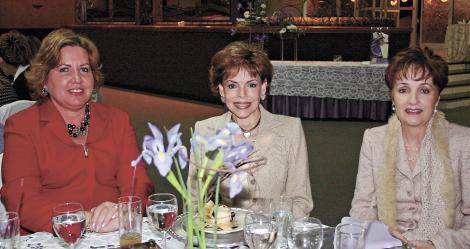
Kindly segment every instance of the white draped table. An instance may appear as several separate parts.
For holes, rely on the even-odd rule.
[[[386,85],[384,77],[387,64],[374,64],[358,62],[288,61],[273,61],[274,75],[270,88],[270,97],[267,104],[268,110],[274,113],[303,118],[338,119],[349,118],[356,119],[387,120],[391,111],[389,90]]]
[[[119,240],[118,231],[107,233],[86,233],[77,245],[75,249],[115,249],[119,248]],[[40,232],[29,235],[23,236],[21,238],[21,248],[36,249],[45,249],[52,248],[57,249],[64,248],[68,248],[66,244],[62,242],[59,238],[55,237],[50,233],[46,232]],[[142,241],[146,242],[152,239],[156,241],[162,247],[162,234],[149,225],[148,219],[144,217],[142,227]],[[325,236],[322,249],[332,249],[334,228],[329,227],[324,230]],[[185,247],[184,243],[168,235],[167,238],[167,249],[184,249]],[[247,249],[249,248],[244,246],[237,249]]]
[[[86,233],[77,246],[76,249],[106,249],[119,248],[119,240],[118,231],[114,232],[102,234],[96,233]],[[55,237],[50,233],[44,232],[40,232],[21,237],[21,244],[22,248],[39,249],[52,248],[56,249],[67,248],[65,244],[61,242],[59,238]],[[142,226],[142,241],[145,242],[151,239],[155,240],[160,246],[162,242],[162,234],[157,231],[150,226],[146,218],[145,217]],[[167,240],[167,249],[180,249],[184,248],[184,244],[168,235]]]

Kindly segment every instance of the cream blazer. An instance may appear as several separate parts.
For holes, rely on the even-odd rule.
[[[257,134],[251,137],[256,141],[252,141],[255,149],[255,155],[259,155],[266,158],[266,163],[258,167],[249,169],[247,176],[243,181],[243,191],[231,201],[228,196],[228,181],[221,182],[221,194],[223,203],[237,207],[252,209],[256,209],[257,201],[260,199],[270,198],[277,199],[282,195],[288,196],[294,198],[293,211],[295,217],[301,217],[308,216],[313,208],[313,202],[311,192],[307,151],[306,143],[304,134],[300,119],[281,115],[275,115],[268,112],[260,104],[261,118]],[[214,135],[217,129],[223,128],[231,119],[231,112],[226,112],[225,114],[197,122],[195,126],[195,133],[205,135]],[[190,163],[189,176],[191,179],[192,190],[196,189],[195,182],[196,166]],[[193,191],[193,197],[196,195]]]
[[[470,249],[470,129],[448,122],[448,135],[449,151],[454,177],[455,201],[455,216],[453,229],[446,229],[437,234],[431,240],[437,249]],[[384,163],[384,142],[388,125],[378,127],[366,130],[364,134],[360,157],[355,191],[350,214],[353,217],[366,220],[378,220],[377,206],[377,192]],[[414,229],[418,227],[421,210],[420,182],[421,178],[419,167],[413,170],[409,167],[402,136],[398,136],[396,183],[397,188],[396,193],[397,227],[408,237],[415,237]]]

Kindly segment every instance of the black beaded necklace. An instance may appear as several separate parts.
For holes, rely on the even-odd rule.
[[[88,102],[85,106],[85,114],[84,118],[81,123],[79,127],[73,124],[67,123],[66,126],[67,127],[69,136],[75,138],[86,135],[88,130],[89,122],[91,116],[90,113],[90,109],[89,104]]]

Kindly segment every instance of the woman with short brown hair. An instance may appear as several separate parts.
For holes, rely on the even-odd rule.
[[[228,111],[221,115],[197,122],[195,126],[195,134],[212,136],[229,122],[236,122],[243,132],[234,138],[239,141],[250,141],[254,146],[255,152],[248,160],[258,157],[264,157],[266,161],[254,167],[255,163],[249,163],[241,167],[247,171],[243,178],[243,191],[233,199],[230,199],[228,188],[229,179],[224,179],[221,183],[221,191],[222,203],[232,206],[250,209],[260,208],[261,199],[279,199],[281,195],[293,198],[293,216],[298,217],[308,216],[313,208],[313,202],[311,193],[307,149],[304,133],[300,119],[281,115],[272,114],[264,109],[260,102],[266,99],[273,74],[273,67],[267,55],[260,47],[244,42],[233,42],[215,54],[212,59],[209,72],[210,76],[210,86],[213,92],[218,95],[225,104]],[[194,178],[191,182],[195,184],[196,165],[190,164],[189,177]],[[192,186],[191,190],[197,190],[196,186]]]
[[[447,85],[448,63],[428,49],[407,48],[391,59],[386,75],[386,82],[389,87],[395,113],[389,120],[387,125],[365,130],[361,151],[355,192],[350,213],[352,217],[367,220],[378,220],[384,222],[395,235],[402,238],[415,249],[445,249],[470,248],[470,129],[448,122],[443,113],[437,110],[441,90]]]

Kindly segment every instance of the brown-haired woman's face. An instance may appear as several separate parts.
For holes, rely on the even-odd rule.
[[[267,82],[261,82],[260,76],[251,76],[247,70],[241,67],[237,74],[229,76],[222,84],[219,84],[219,94],[225,99],[225,103],[227,107],[237,119],[244,119],[252,117],[252,115],[258,112],[261,96],[266,94]]]
[[[439,88],[433,83],[432,78],[424,79],[418,79],[421,74],[413,72],[413,69],[409,69],[406,75],[406,77],[397,79],[393,86],[391,93],[392,99],[394,103],[396,115],[397,115],[403,126],[414,127],[421,127],[425,128],[429,120],[431,119],[439,100]]]
[[[48,73],[45,85],[53,102],[59,109],[74,110],[79,110],[83,108],[85,104],[90,100],[94,85],[94,80],[92,70],[89,61],[89,57],[87,52],[84,48],[77,46],[65,46],[60,51],[60,59],[59,64]]]

